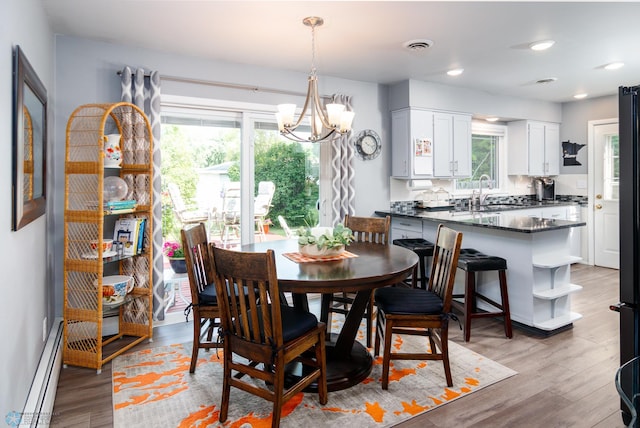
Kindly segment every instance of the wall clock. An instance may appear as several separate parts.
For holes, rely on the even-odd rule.
[[[356,150],[360,157],[364,160],[371,160],[375,158],[380,154],[381,148],[381,142],[380,138],[377,133],[372,130],[364,130],[359,133],[355,139],[355,146]]]

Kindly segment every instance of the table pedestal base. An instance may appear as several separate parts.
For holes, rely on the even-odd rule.
[[[336,334],[331,334],[331,341],[326,341],[326,353],[327,385],[328,391],[336,391],[346,389],[363,381],[371,372],[373,363],[373,359],[367,348],[357,341],[355,341],[349,355],[338,355],[335,351],[335,344]],[[285,384],[289,385],[294,383],[301,377],[301,371],[305,369],[300,363],[292,363],[287,368],[285,376]],[[313,382],[309,387],[305,389],[305,392],[317,392],[317,383]]]

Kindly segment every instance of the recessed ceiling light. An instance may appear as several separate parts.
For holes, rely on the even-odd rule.
[[[604,68],[607,70],[615,70],[623,67],[624,65],[624,63],[620,62],[616,62],[605,65]]]
[[[487,117],[485,120],[489,122],[495,122],[499,120],[499,118],[497,117]]]
[[[579,94],[575,94],[574,97],[576,99],[582,99],[587,97],[589,95],[586,93],[577,93]]]
[[[450,76],[458,76],[462,74],[464,70],[465,69],[459,68],[457,69],[452,69],[446,72]]]
[[[531,50],[538,51],[542,51],[548,49],[552,46],[554,45],[555,41],[551,40],[545,40],[541,41],[538,41],[530,44],[529,46]]]
[[[551,78],[547,78],[541,79],[536,81],[536,83],[541,84],[551,83],[557,81],[557,78],[553,77],[549,77]]]

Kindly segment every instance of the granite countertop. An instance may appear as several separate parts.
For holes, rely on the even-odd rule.
[[[412,209],[399,211],[393,210],[383,210],[375,211],[376,215],[383,216],[388,215],[395,217],[415,218],[428,221],[467,225],[525,233],[531,233],[585,226],[586,222],[533,217],[518,215],[516,209],[498,209],[494,207],[489,210],[479,211],[430,211],[422,209]],[[556,203],[551,206],[574,205],[576,203]],[[520,206],[519,209],[526,208],[536,208],[530,204],[529,206]]]

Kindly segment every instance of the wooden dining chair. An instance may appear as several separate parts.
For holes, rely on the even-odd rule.
[[[390,241],[390,216],[383,217],[359,217],[346,215],[344,221],[344,226],[352,230],[355,242],[366,242],[374,244],[388,246]],[[340,293],[322,297],[331,301],[328,304],[328,324],[330,330],[331,322],[331,313],[339,313],[346,316],[355,298],[355,293]],[[366,320],[366,343],[367,347],[372,347],[372,336],[374,320],[374,304],[373,295],[367,307],[363,316]]]
[[[206,226],[202,223],[190,225],[181,230],[181,237],[184,250],[191,295],[191,303],[185,310],[185,314],[188,318],[189,311],[193,311],[193,345],[190,369],[190,374],[195,372],[199,349],[206,349],[222,347],[213,338],[214,329],[219,326],[220,313],[217,296],[215,291],[213,266],[208,246]]]
[[[227,419],[231,386],[235,387],[273,402],[272,427],[279,427],[283,404],[316,381],[320,404],[326,404],[328,397],[326,379],[325,338],[326,325],[318,320],[314,314],[281,304],[274,254],[273,249],[262,253],[232,251],[210,246],[212,256],[216,290],[219,297],[223,330],[224,367],[222,400],[218,421],[223,422]],[[295,362],[302,364],[299,378],[294,385],[285,386],[285,370],[287,365]],[[264,388],[241,378],[246,375],[264,382]],[[248,299],[238,299],[238,293],[245,289]]]
[[[390,360],[443,360],[447,386],[453,386],[448,353],[448,322],[450,316],[454,282],[463,234],[439,224],[434,249],[432,267],[427,290],[416,288],[390,287],[377,289],[375,293],[375,302],[377,309],[376,336],[374,350],[374,355],[378,356],[381,340],[383,344],[382,390],[388,389]],[[430,353],[414,353],[392,352],[392,334],[420,335],[429,337]]]

